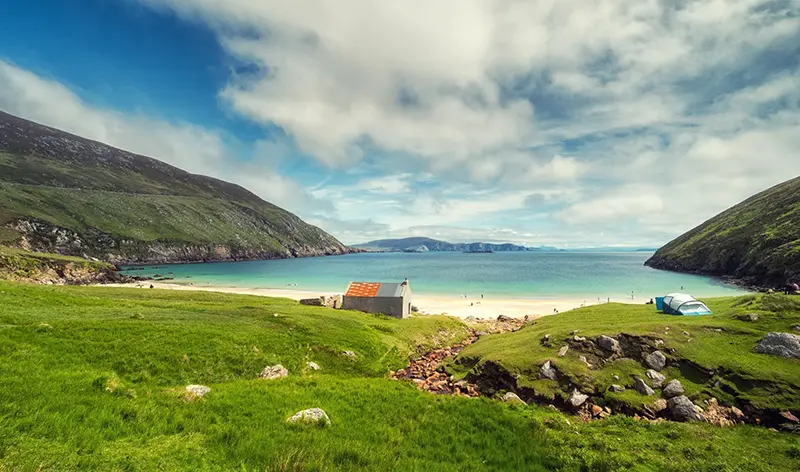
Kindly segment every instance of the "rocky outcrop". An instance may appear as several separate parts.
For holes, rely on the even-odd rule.
[[[82,285],[126,282],[131,280],[130,278],[120,275],[112,265],[96,261],[62,257],[55,255],[13,250],[0,248],[0,279],[5,279],[51,285]]]
[[[259,374],[258,377],[262,379],[271,380],[281,378],[288,376],[288,370],[281,365],[279,363],[278,365],[265,367]]]
[[[672,379],[674,380],[669,381],[662,391],[663,394],[667,399],[682,395],[684,393],[684,389],[681,383],[676,379]]]
[[[800,336],[788,333],[769,332],[765,337],[760,340],[755,349],[758,353],[774,355],[789,358],[800,358]]]
[[[319,408],[312,408],[297,412],[286,420],[289,423],[303,424],[325,426],[331,426],[331,420],[325,411]]]

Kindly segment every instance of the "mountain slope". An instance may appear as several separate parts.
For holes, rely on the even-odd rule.
[[[134,154],[0,112],[0,242],[38,251],[93,257],[117,263],[181,262],[279,258],[347,253],[348,249],[340,242],[317,227],[309,225],[293,214],[263,200],[240,186],[209,177],[192,174],[154,159]]]
[[[465,251],[479,251],[483,250],[500,251],[526,251],[531,249],[508,243],[500,244],[484,243],[480,242],[470,243],[451,243],[424,237],[408,237],[410,238],[377,240],[353,246],[355,247],[365,249],[395,251],[400,251],[411,248],[416,248],[424,245],[429,251],[452,251],[456,252]]]
[[[732,276],[752,284],[764,286],[780,286],[790,280],[800,280],[800,176],[764,191],[727,210],[672,241],[655,253],[645,264],[654,268],[706,274]]]

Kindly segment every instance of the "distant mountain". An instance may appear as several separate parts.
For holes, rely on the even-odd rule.
[[[478,242],[470,243],[452,243],[424,237],[409,237],[411,238],[377,240],[353,246],[353,247],[362,249],[378,251],[398,252],[402,251],[409,252],[425,252],[429,251],[448,252],[461,252],[492,251],[496,252],[517,251],[538,251],[538,248],[529,248],[509,243],[498,244]]]
[[[209,177],[192,174],[154,159],[125,151],[0,112],[0,243],[31,250],[96,258],[116,263],[183,262],[281,258],[348,253],[349,249],[333,237],[289,212],[263,200],[240,186]]]
[[[800,176],[762,192],[725,211],[672,241],[656,252],[645,264],[655,268],[704,274],[731,276],[752,284],[762,286],[780,286],[789,281],[800,281]]]

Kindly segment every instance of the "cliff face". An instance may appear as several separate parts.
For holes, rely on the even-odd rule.
[[[70,285],[123,282],[128,280],[126,276],[121,276],[111,264],[55,254],[36,253],[15,249],[0,247],[0,279],[4,279],[54,285]]]
[[[242,187],[215,179],[189,173],[151,158],[130,153],[34,123],[0,112],[0,243],[30,250],[96,258],[116,263],[165,263],[284,258],[342,254],[350,252],[348,248],[324,231],[303,221],[295,215],[263,200]]]
[[[800,281],[800,176],[762,192],[727,210],[672,241],[656,252],[645,264],[653,268],[702,274],[734,277],[752,285],[776,287],[791,281]]]

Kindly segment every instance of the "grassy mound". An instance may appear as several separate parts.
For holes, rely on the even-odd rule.
[[[622,416],[586,425],[552,410],[535,407],[514,407],[484,398],[440,397],[416,390],[412,384],[386,379],[387,370],[404,366],[409,356],[434,347],[455,343],[469,334],[461,322],[444,316],[420,316],[405,320],[299,305],[291,300],[197,292],[81,287],[35,286],[0,281],[0,470],[523,470],[753,470],[793,470],[800,466],[800,446],[795,436],[747,426],[723,429],[704,424],[648,424]],[[314,407],[322,408],[331,416],[331,427],[312,427],[286,424],[285,420],[297,411]],[[262,367],[278,363],[289,369],[288,378],[270,381],[256,379]],[[204,384],[213,390],[201,399],[188,399],[183,390],[187,384]],[[312,360],[323,368],[318,372],[304,368]],[[353,350],[355,358],[342,353]]]
[[[657,268],[679,271],[733,276],[757,285],[780,286],[791,280],[800,279],[800,176],[762,192],[727,210],[672,241],[656,252],[645,264]]]
[[[457,374],[480,373],[485,365],[500,366],[516,379],[517,387],[531,389],[540,395],[566,398],[568,386],[577,386],[595,393],[596,398],[634,410],[652,402],[660,396],[646,397],[631,389],[634,374],[645,379],[645,367],[639,359],[622,358],[598,368],[598,357],[580,348],[571,332],[579,329],[578,335],[592,340],[603,334],[615,337],[623,333],[629,339],[648,343],[651,351],[657,339],[664,341],[659,348],[669,359],[669,364],[663,373],[669,379],[678,378],[691,398],[699,401],[714,397],[725,403],[771,410],[800,410],[800,361],[755,353],[753,347],[769,331],[793,332],[793,326],[800,324],[800,298],[777,295],[752,295],[744,297],[706,300],[714,315],[684,317],[659,314],[652,305],[605,304],[576,310],[559,315],[545,317],[515,333],[486,336],[464,350],[451,368]],[[565,382],[537,378],[540,368],[549,359],[564,378]],[[735,316],[746,313],[759,314],[758,322],[741,321]],[[610,384],[620,384],[629,390],[614,394],[607,391]],[[568,344],[572,346],[564,358],[557,355],[559,348]],[[550,348],[539,341],[546,335],[550,336]],[[586,356],[592,368],[580,359],[580,355]]]
[[[0,246],[0,279],[26,281],[55,284],[83,284],[116,281],[120,279],[114,267],[107,263],[88,260],[82,258],[52,254],[32,252]]]

